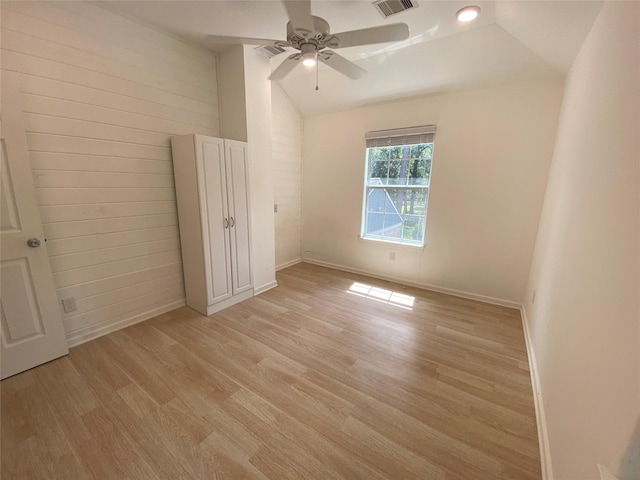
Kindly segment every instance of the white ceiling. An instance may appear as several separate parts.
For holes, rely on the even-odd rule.
[[[494,85],[511,81],[563,74],[568,70],[602,5],[602,1],[488,1],[458,0],[436,1],[417,0],[418,7],[384,20],[369,0],[343,1],[312,0],[312,13],[328,21],[333,33],[400,22],[409,25],[410,39],[401,43],[339,49],[339,53],[368,71],[362,79],[352,80],[321,64],[319,74],[320,90],[315,91],[315,71],[309,71],[298,65],[280,84],[304,116],[349,108],[400,97],[474,87]],[[204,36],[211,34],[285,40],[287,17],[283,4],[276,0],[190,1],[118,1],[100,1],[98,4],[127,16],[153,25],[208,48]],[[465,25],[456,22],[455,11],[469,4],[479,5],[482,9],[480,17],[473,23]],[[282,54],[271,59],[273,69],[288,56]]]

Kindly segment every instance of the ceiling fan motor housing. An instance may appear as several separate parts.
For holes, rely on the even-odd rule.
[[[330,27],[327,21],[317,16],[312,16],[313,22],[313,31],[301,28],[295,29],[291,22],[287,22],[287,39],[290,45],[295,48],[301,50],[305,53],[303,49],[307,45],[313,45],[315,51],[327,47],[337,48],[338,44],[337,39],[330,35]]]

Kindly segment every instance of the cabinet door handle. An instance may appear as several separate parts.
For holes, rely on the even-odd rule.
[[[234,219],[232,218],[234,217],[230,217],[230,226],[233,227],[234,227],[235,223]]]
[[[227,218],[224,218],[224,227],[226,230],[229,226],[229,222]]]

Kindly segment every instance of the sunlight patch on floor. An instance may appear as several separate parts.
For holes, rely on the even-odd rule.
[[[414,305],[415,297],[397,292],[357,282],[354,282],[347,291],[348,293],[368,298],[372,300],[410,310],[412,310]]]

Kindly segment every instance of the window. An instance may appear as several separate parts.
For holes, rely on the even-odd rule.
[[[373,239],[422,246],[424,242],[427,206],[435,130],[435,125],[373,132],[366,133],[366,165],[362,225],[362,238]]]

